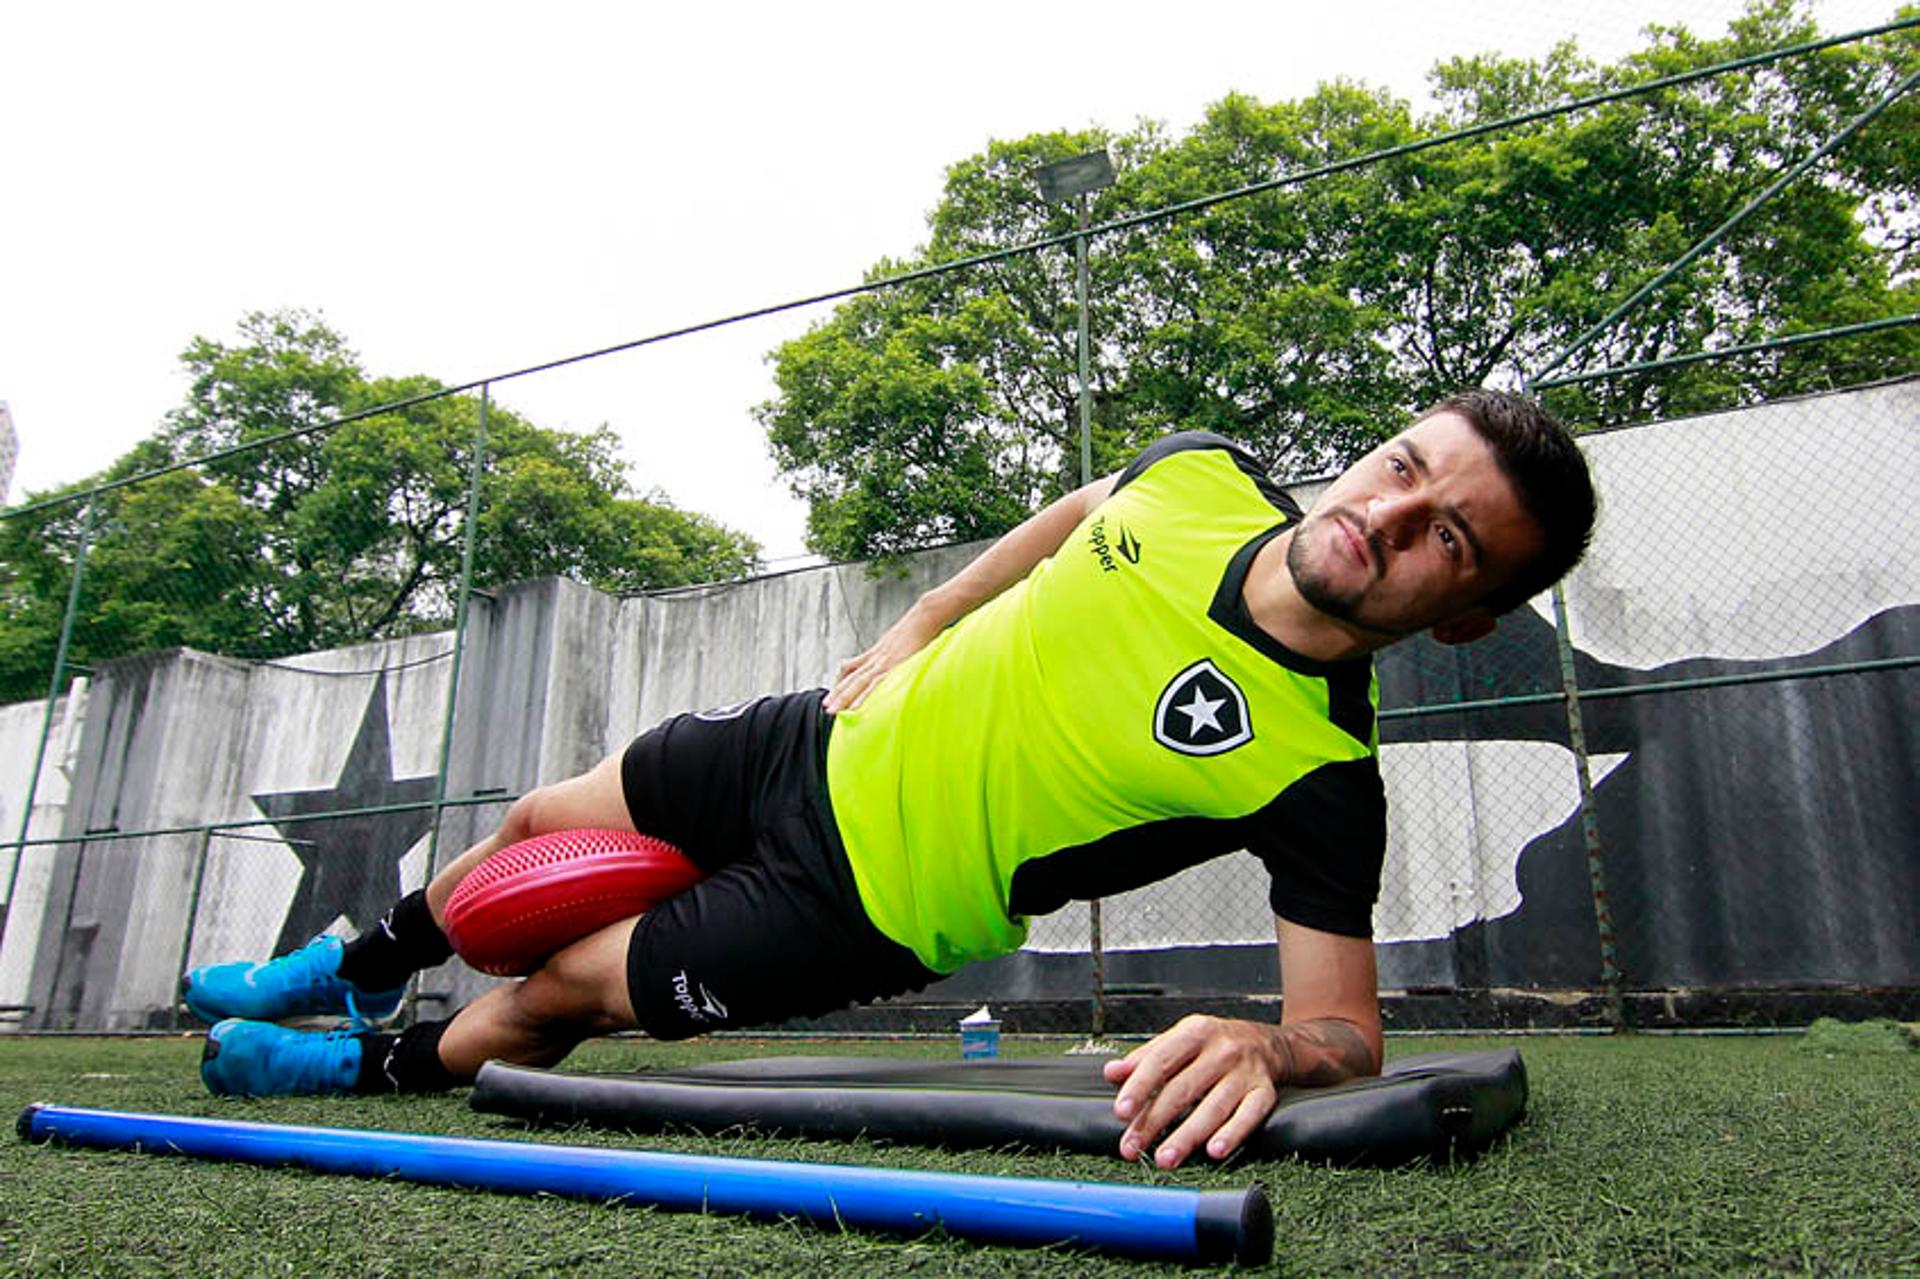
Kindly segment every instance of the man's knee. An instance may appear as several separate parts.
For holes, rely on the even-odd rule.
[[[615,753],[586,772],[560,782],[543,785],[523,795],[511,805],[500,830],[503,844],[561,830],[585,828],[632,828],[621,771],[622,756]]]
[[[589,1034],[609,1033],[636,1025],[629,995],[626,956],[635,920],[629,919],[605,928],[558,951],[519,984],[513,996],[519,1014],[531,1024],[567,1025]]]
[[[552,794],[556,787],[550,784],[538,787],[522,795],[511,804],[496,833],[501,846],[511,845],[548,830],[540,822],[549,819],[555,807]]]
[[[492,837],[435,872],[428,888],[428,899],[437,921],[444,919],[445,904],[462,881],[495,853],[533,837],[563,830],[593,827],[631,828],[619,771],[619,756],[604,761],[586,774],[561,782],[540,786],[513,801]]]

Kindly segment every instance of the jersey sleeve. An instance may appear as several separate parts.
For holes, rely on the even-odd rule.
[[[1277,916],[1313,929],[1362,939],[1372,935],[1372,910],[1379,893],[1387,839],[1385,795],[1376,757],[1329,763],[1302,778],[1259,811],[1243,819],[1246,848],[1264,862],[1271,875],[1270,903]]]

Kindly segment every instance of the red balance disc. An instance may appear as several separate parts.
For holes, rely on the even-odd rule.
[[[510,845],[491,856],[462,880],[448,902],[444,929],[454,949],[473,969],[499,976],[521,975],[533,970],[551,954],[609,924],[636,915],[698,883],[703,873],[674,847],[651,836],[616,830],[585,829],[551,832]]]

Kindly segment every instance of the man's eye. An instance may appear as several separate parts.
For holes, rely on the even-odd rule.
[[[1459,549],[1457,537],[1449,527],[1443,526],[1436,526],[1438,536],[1446,551],[1450,555],[1457,555]]]

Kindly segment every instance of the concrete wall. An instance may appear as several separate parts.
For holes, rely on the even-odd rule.
[[[76,678],[66,696],[57,699],[50,722],[45,701],[0,706],[0,830],[7,839],[56,837],[62,830],[80,726],[84,719],[89,681]],[[6,870],[7,899],[0,909],[0,925],[6,928],[0,950],[0,1009],[25,1003],[33,956],[46,921],[57,850],[44,846],[0,848],[0,866]],[[21,807],[28,792],[43,727],[51,730],[37,786],[31,823],[23,827]],[[12,1019],[0,1016],[0,1025]]]
[[[324,929],[353,931],[430,873],[432,823],[418,808],[353,817],[300,818],[432,799],[450,667],[450,635],[435,635],[258,665],[176,650],[105,663],[57,707],[33,835],[184,829],[174,833],[27,849],[11,884],[0,958],[0,1005],[33,1005],[27,1025],[124,1028],[168,1024],[181,965],[262,956]],[[1909,668],[1587,703],[1591,770],[1630,982],[1643,985],[1849,983],[1920,984],[1920,837],[1910,800],[1919,677]],[[1920,529],[1901,488],[1920,463],[1920,384],[1911,382],[1589,438],[1607,509],[1591,557],[1567,589],[1581,684],[1609,691],[1703,675],[1784,673],[1920,652]],[[1564,710],[1555,703],[1484,705],[1560,687],[1545,601],[1512,616],[1494,639],[1461,651],[1414,640],[1380,661],[1383,707],[1481,702],[1474,712],[1382,718],[1393,837],[1376,927],[1388,986],[1591,986],[1599,960]],[[644,598],[615,599],[558,579],[515,585],[475,601],[449,761],[447,798],[484,801],[577,773],[667,714],[825,682],[925,589],[960,568],[977,546],[919,555],[893,576],[836,566]],[[1259,864],[1238,854],[1105,904],[1111,979],[1202,990],[1272,986],[1272,920]],[[1087,911],[1077,905],[1034,924],[1027,950],[949,982],[951,998],[1084,994]],[[11,839],[44,706],[0,707],[0,829]],[[437,858],[451,857],[498,820],[503,800],[447,810]],[[460,1004],[485,983],[451,964],[423,983],[433,996]]]
[[[176,649],[102,663],[72,716],[62,698],[33,838],[188,828],[173,833],[28,848],[23,855],[0,948],[0,1005],[31,1005],[30,1026],[132,1028],[172,1024],[174,988],[183,966],[267,955],[323,930],[350,932],[369,925],[393,898],[426,882],[430,864],[430,816],[417,810],[312,820],[312,814],[411,804],[433,798],[450,670],[451,635],[442,634],[257,664]],[[834,567],[646,598],[616,599],[557,578],[513,585],[475,600],[449,759],[447,798],[459,801],[509,795],[580,772],[665,715],[827,681],[840,661],[868,645],[919,593],[957,570],[977,548],[946,548],[878,577],[857,566]],[[17,824],[5,798],[24,794],[45,704],[0,707],[0,818]],[[448,808],[439,834],[438,860],[449,859],[492,827],[505,801]],[[482,990],[486,981],[450,964],[425,985],[455,1004]],[[208,834],[206,826],[254,823]]]

